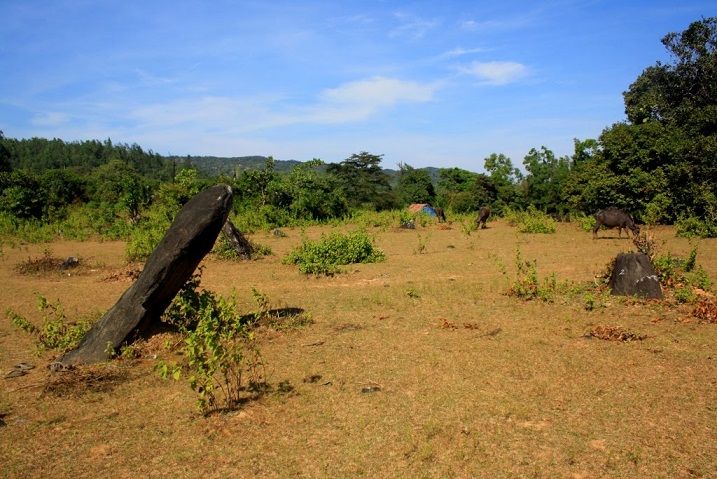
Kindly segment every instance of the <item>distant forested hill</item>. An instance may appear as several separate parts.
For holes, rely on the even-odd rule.
[[[188,166],[195,167],[203,173],[209,176],[216,176],[221,174],[232,175],[241,171],[261,169],[265,167],[268,157],[256,155],[252,156],[228,157],[204,156],[189,156],[169,156],[165,157],[169,162],[174,161],[179,166],[185,167]],[[278,173],[287,173],[302,162],[295,160],[274,160],[274,170]],[[439,176],[439,169],[434,167],[428,167],[424,168],[419,168],[426,170],[434,184],[437,183]],[[399,171],[394,169],[385,169],[383,170],[391,179],[393,185],[397,180]],[[324,172],[324,167],[319,169]]]
[[[170,156],[164,157],[170,161],[175,161],[177,165],[188,166],[192,166],[209,176],[216,176],[221,174],[230,175],[243,171],[260,169],[264,168],[268,157],[259,156],[224,157],[208,156]],[[294,160],[274,160],[274,168],[276,172],[283,173],[288,172],[301,162]]]

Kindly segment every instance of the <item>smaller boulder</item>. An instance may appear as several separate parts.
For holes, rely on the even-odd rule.
[[[658,277],[654,268],[648,256],[642,253],[621,253],[616,258],[614,262],[609,283],[612,295],[629,296],[637,296],[642,298],[655,299],[662,299],[663,295]]]

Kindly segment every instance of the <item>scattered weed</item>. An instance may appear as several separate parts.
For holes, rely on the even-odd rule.
[[[523,260],[521,254],[519,247],[516,251],[516,267],[517,269],[516,278],[508,290],[508,294],[526,300],[538,299],[548,302],[552,302],[556,294],[563,286],[557,279],[556,274],[552,274],[541,283],[538,278],[537,265],[537,260]]]
[[[76,347],[90,328],[90,321],[82,320],[76,323],[68,323],[60,302],[51,303],[43,296],[38,293],[38,309],[42,315],[42,326],[38,328],[25,318],[10,310],[6,312],[7,316],[16,327],[36,336],[38,351],[54,350],[64,352]]]
[[[415,250],[414,249],[414,254],[422,254],[426,252],[431,235],[429,232],[424,235],[418,234],[417,236],[418,240],[418,244]]]

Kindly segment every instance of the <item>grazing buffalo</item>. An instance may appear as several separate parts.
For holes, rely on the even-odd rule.
[[[476,222],[476,226],[478,226],[482,229],[486,229],[486,223],[491,213],[491,210],[489,206],[484,206],[480,208]]]
[[[435,207],[433,208],[436,213],[439,222],[446,222],[446,217],[444,209],[440,207]]]
[[[638,236],[640,228],[635,223],[631,216],[620,209],[615,207],[609,207],[598,212],[595,216],[596,222],[593,231],[593,239],[597,238],[597,232],[600,227],[604,226],[607,228],[618,228],[618,236],[621,237],[621,233],[623,229],[627,230],[631,230],[634,236]]]

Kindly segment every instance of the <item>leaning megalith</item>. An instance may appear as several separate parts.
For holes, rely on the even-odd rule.
[[[232,189],[226,185],[217,185],[206,189],[195,196],[182,208],[160,242],[146,262],[143,271],[131,287],[126,291],[112,308],[90,329],[77,348],[68,352],[58,359],[59,366],[99,362],[108,359],[112,351],[123,343],[132,332],[144,330],[159,319],[180,289],[191,276],[202,259],[210,250],[227,219],[232,200]]]
[[[633,295],[644,298],[654,298],[659,299],[663,297],[659,279],[653,266],[648,256],[642,253],[620,253],[614,261],[609,284],[613,295],[629,296]]]

